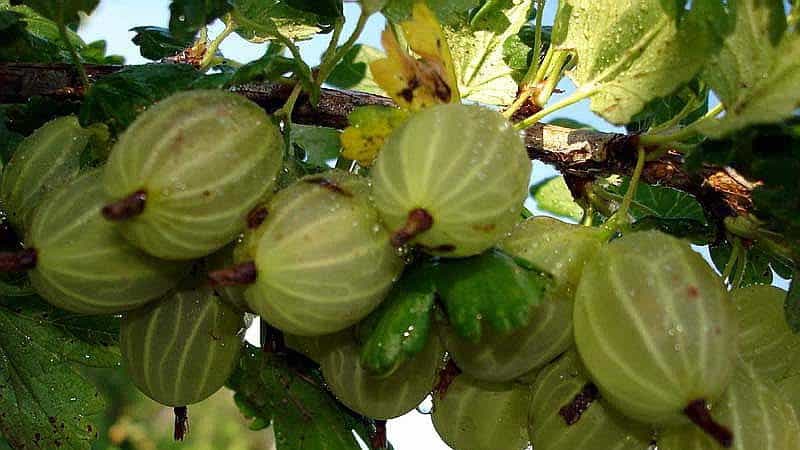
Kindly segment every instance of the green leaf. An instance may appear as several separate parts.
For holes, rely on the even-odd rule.
[[[380,50],[367,45],[357,44],[345,54],[341,61],[336,66],[326,81],[326,83],[337,88],[355,90],[380,95],[386,95],[384,91],[376,84],[372,76],[369,66],[371,62],[384,58],[386,55]]]
[[[129,30],[137,34],[132,38],[132,42],[140,48],[140,54],[144,57],[151,60],[157,60],[177,54],[192,45],[192,39],[179,39],[172,35],[169,29],[160,27],[150,26],[134,27]]]
[[[556,118],[549,121],[548,124],[574,129],[581,129],[596,130],[593,126],[587,124],[573,119],[567,118]]]
[[[382,10],[389,1],[390,0],[359,0],[362,10],[365,13],[369,15],[376,13]]]
[[[83,124],[102,122],[106,123],[114,133],[119,134],[145,109],[156,102],[176,92],[187,89],[203,75],[191,66],[178,64],[150,64],[138,66],[128,66],[123,70],[100,79],[91,86],[84,98],[80,116]]]
[[[673,188],[640,183],[638,187],[629,211],[634,220],[640,220],[646,217],[669,220],[681,219],[694,221],[704,225],[708,223],[702,206],[693,195]],[[627,176],[619,186],[609,185],[606,190],[616,195],[624,196],[628,189],[630,180]]]
[[[230,86],[235,86],[253,82],[271,81],[276,80],[288,72],[292,72],[296,70],[297,66],[294,60],[286,57],[275,51],[271,51],[273,44],[270,44],[270,49],[260,58],[245,64],[236,70],[230,82]]]
[[[583,208],[575,202],[563,176],[553,176],[542,181],[531,187],[530,191],[539,208],[550,213],[576,221],[580,221],[584,214]]]
[[[791,285],[785,303],[786,320],[790,327],[796,334],[800,334],[800,271],[794,273]]]
[[[291,137],[293,144],[301,148],[305,154],[304,163],[317,167],[328,168],[328,161],[336,159],[339,155],[340,147],[340,131],[332,128],[302,125],[293,124],[291,128]]]
[[[106,55],[107,44],[105,40],[97,40],[99,41],[94,41],[79,50],[79,55],[84,62],[93,64],[110,65],[122,65],[125,61],[123,56],[117,55]]]
[[[783,0],[736,0],[728,2],[730,14],[723,30],[734,29],[731,33],[724,36],[725,44],[707,63],[702,74],[704,79],[719,97],[727,109],[724,118],[705,122],[700,130],[709,136],[720,137],[749,125],[777,122],[791,116],[800,105],[800,90],[796,88],[800,83],[800,34],[788,32]]]
[[[169,28],[173,36],[180,40],[193,40],[199,29],[216,19],[222,17],[231,7],[227,0],[172,0],[170,7],[170,13]]]
[[[734,286],[739,287],[745,287],[753,285],[768,285],[772,283],[773,279],[773,274],[770,265],[771,261],[770,256],[759,247],[756,246],[746,250],[741,258],[737,260],[731,273],[731,280]],[[717,245],[710,246],[710,254],[715,265],[721,273],[725,268],[729,260],[732,253],[732,246],[727,240],[722,243]]]
[[[114,346],[118,324],[116,319],[78,317],[53,309],[35,296],[0,300],[0,372],[0,430],[15,448],[42,448],[89,449],[98,432],[96,425],[89,418],[102,412],[105,404],[97,391],[76,369],[75,363],[95,367],[110,367],[118,364],[118,354]]]
[[[464,22],[468,17],[470,12],[484,3],[482,0],[427,0],[428,5],[443,25],[450,25]],[[389,0],[384,2],[383,15],[392,23],[397,23],[406,20],[410,17],[413,5],[416,0]]]
[[[406,271],[402,278],[393,286],[392,290],[379,308],[364,321],[371,324],[370,330],[362,346],[361,362],[364,367],[378,375],[389,376],[405,362],[424,349],[431,333],[431,320],[436,294],[429,272],[430,266],[420,265]]]
[[[508,105],[516,98],[517,85],[513,77],[515,68],[509,65],[505,44],[509,39],[517,35],[528,19],[531,8],[531,0],[502,0],[486,3],[471,20],[468,14],[459,14],[459,21],[449,20],[444,23],[444,31],[454,60],[460,92],[465,99],[492,105]]]
[[[646,104],[644,109],[634,116],[626,127],[627,133],[643,133],[648,131],[653,127],[668,123],[672,124],[668,129],[690,124],[702,118],[708,110],[708,103],[709,89],[705,84],[697,80],[693,81],[672,95],[655,99]]]
[[[595,92],[591,97],[591,109],[614,124],[626,124],[649,103],[656,98],[668,96],[693,79],[721,43],[719,36],[711,31],[725,15],[719,0],[695,0],[690,11],[685,11],[682,2],[655,0],[565,0],[560,2],[553,34],[553,44],[562,49],[575,51],[578,65],[567,73],[575,84],[588,92]]]
[[[56,23],[71,24],[77,24],[81,21],[78,13],[82,12],[86,14],[91,14],[99,2],[99,0],[12,0],[11,5],[24,4],[37,12],[46,18],[51,20]]]
[[[234,398],[244,416],[252,420],[251,429],[261,429],[273,423],[278,450],[356,450],[360,448],[354,436],[354,430],[365,442],[369,442],[370,425],[367,419],[357,416],[337,402],[326,389],[318,369],[304,366],[302,361],[284,358],[276,354],[265,353],[254,347],[248,345],[244,350],[238,367],[229,380],[228,387],[236,392]]]
[[[441,299],[445,306],[450,323],[460,336],[473,342],[478,342],[481,336],[483,324],[486,323],[499,333],[507,333],[528,325],[531,309],[540,303],[549,280],[541,274],[520,266],[515,259],[497,250],[491,250],[483,254],[470,258],[442,260],[433,270],[433,279]]]
[[[4,31],[0,31],[0,60],[18,62],[40,62],[44,63],[59,62],[71,62],[71,57],[64,42],[61,37],[56,23],[46,18],[27,6],[10,6],[6,0],[0,0],[0,12],[4,14],[7,22],[12,23],[13,17],[19,20]],[[67,34],[71,43],[80,51],[85,45],[82,39],[74,32],[68,29]]]
[[[309,39],[322,30],[319,26],[321,20],[319,15],[299,10],[289,6],[287,0],[272,0],[265,2],[258,0],[231,0],[233,7],[232,13],[233,19],[237,25],[236,33],[248,41],[258,43],[284,38],[294,41]]]
[[[322,17],[334,18],[343,16],[343,4],[342,0],[287,0],[288,5],[298,10],[316,14]]]

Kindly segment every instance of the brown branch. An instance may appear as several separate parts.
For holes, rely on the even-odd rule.
[[[577,130],[545,124],[537,124],[526,131],[525,140],[530,158],[554,165],[571,180],[590,179],[602,175],[630,173],[635,163],[637,136],[597,132],[590,130]],[[683,166],[681,154],[670,152],[663,157],[646,165],[643,176],[644,182],[677,188],[695,195],[717,221],[721,221],[724,217],[745,213],[752,208],[752,184],[733,175],[725,168],[707,167],[698,174],[689,174]],[[83,92],[78,76],[70,65],[58,64],[0,63],[0,103],[21,103],[34,96],[43,96],[61,99],[81,99]],[[319,104],[315,107],[302,97],[293,112],[295,122],[342,129],[347,126],[347,116],[357,107],[369,105],[393,105],[389,98],[359,92],[330,89],[324,89]],[[291,92],[293,86],[277,83],[239,85],[234,91],[254,101],[271,113],[282,107]],[[122,66],[97,66],[87,65],[86,69],[90,79],[97,79],[120,70]]]

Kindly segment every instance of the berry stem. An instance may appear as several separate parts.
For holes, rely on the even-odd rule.
[[[174,427],[174,441],[183,441],[188,433],[189,429],[189,424],[188,409],[185,405],[180,407],[176,407],[173,409],[175,418]]]
[[[236,265],[232,267],[209,272],[208,277],[212,286],[240,286],[252,284],[256,281],[257,273],[257,269],[254,262],[250,261]]]
[[[112,221],[121,221],[130,219],[141,214],[144,210],[147,196],[145,191],[139,190],[129,196],[106,205],[102,209],[102,213],[105,218]]]
[[[388,442],[386,424],[386,420],[375,420],[375,429],[371,437],[371,448],[378,450],[382,450],[388,448]]]
[[[0,252],[0,272],[22,272],[35,268],[37,261],[37,253],[35,249],[25,249],[15,252]]]
[[[418,235],[430,229],[433,225],[433,217],[424,209],[419,208],[411,211],[408,216],[407,221],[404,227],[394,233],[391,238],[391,243],[396,247],[400,247],[407,244],[411,240]]]
[[[701,399],[692,402],[685,408],[684,412],[691,421],[712,438],[725,448],[731,448],[733,441],[733,434],[728,428],[716,422],[711,415],[705,400]]]
[[[438,396],[441,400],[444,398],[450,385],[462,372],[452,359],[448,359],[447,364],[439,371],[437,383],[434,388],[434,394]]]
[[[584,387],[573,399],[570,403],[566,405],[559,410],[559,414],[568,426],[574,425],[580,420],[582,416],[589,408],[594,401],[600,398],[599,390],[597,388],[593,383],[587,383]]]

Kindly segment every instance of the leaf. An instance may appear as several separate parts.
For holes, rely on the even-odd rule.
[[[669,129],[695,122],[704,116],[708,110],[708,103],[709,89],[705,84],[697,80],[693,80],[688,85],[683,87],[677,92],[668,96],[655,99],[646,104],[644,109],[634,116],[626,127],[629,134],[649,132],[653,127],[668,123],[672,123]]]
[[[136,32],[136,34],[131,41],[140,48],[140,54],[144,57],[151,60],[159,60],[165,57],[176,55],[192,45],[192,39],[179,39],[172,35],[169,29],[160,27],[150,26],[134,27],[128,31]]]
[[[119,134],[147,107],[172,94],[188,88],[203,75],[191,66],[178,64],[150,64],[138,66],[129,66],[120,71],[97,80],[86,93],[80,115],[82,124],[105,122],[115,134]]]
[[[343,7],[342,0],[287,0],[288,5],[298,10],[313,13],[323,17],[335,18],[343,16]]]
[[[378,12],[382,10],[389,0],[359,0],[362,10],[365,14],[370,15]]]
[[[369,67],[376,82],[395,102],[400,108],[414,111],[437,104],[459,102],[461,98],[458,89],[453,61],[446,38],[439,23],[433,13],[424,2],[416,2],[413,7],[413,13],[409,19],[399,24],[407,41],[408,50],[400,44],[394,32],[388,28],[383,32],[381,41],[387,57],[372,62]],[[408,53],[409,48],[419,59]]]
[[[433,270],[433,279],[446,310],[450,323],[458,335],[473,342],[478,342],[481,337],[483,324],[486,323],[499,333],[508,333],[527,325],[529,321],[531,309],[540,303],[545,289],[549,282],[543,275],[520,266],[515,259],[497,250],[491,250],[481,255],[460,259],[442,260]]]
[[[233,6],[232,17],[236,24],[236,33],[248,41],[258,43],[284,38],[294,41],[309,39],[322,30],[319,26],[320,18],[317,14],[305,12],[291,7],[286,0],[230,0]]]
[[[800,83],[800,34],[786,32],[787,26],[784,5],[781,0],[733,0],[728,2],[730,12],[725,30],[732,28],[732,32],[723,37],[726,44],[708,61],[702,74],[704,79],[719,97],[727,110],[723,118],[705,122],[699,129],[706,135],[720,137],[749,125],[778,122],[791,116],[800,105],[800,92],[797,88]]]
[[[119,363],[117,349],[108,346],[116,344],[117,319],[78,317],[53,309],[36,297],[20,297],[0,300],[0,370],[0,430],[15,448],[44,448],[89,449],[98,432],[96,424],[91,421],[90,417],[102,412],[105,404],[97,391],[75,368],[75,363],[96,367],[110,367]]]
[[[230,10],[231,7],[228,0],[172,0],[169,7],[170,11],[169,29],[174,37],[182,41],[189,40],[193,40],[199,29],[210,23],[214,20],[221,17]]]
[[[587,124],[573,119],[567,118],[556,118],[547,122],[551,125],[574,129],[581,129],[596,130],[595,128]]]
[[[51,20],[56,23],[62,23],[66,25],[77,24],[80,22],[79,11],[90,15],[100,1],[98,0],[13,0],[9,3],[13,5],[20,4],[25,4],[44,17]]]
[[[640,183],[638,187],[629,211],[634,220],[640,220],[646,217],[669,220],[681,219],[694,221],[704,225],[708,223],[702,206],[693,195],[673,188]],[[626,176],[619,186],[609,185],[607,191],[620,196],[624,196],[629,186],[630,179]]]
[[[442,24],[446,25],[457,22],[466,14],[472,10],[480,6],[483,0],[427,0],[425,3],[436,15],[438,19]],[[399,23],[408,19],[412,14],[413,6],[417,0],[387,0],[383,10],[384,16],[392,23]]]
[[[122,65],[125,61],[124,57],[119,55],[107,55],[106,52],[107,44],[105,40],[97,40],[99,41],[94,41],[79,50],[79,55],[84,62],[93,64],[110,65]]]
[[[584,214],[583,208],[575,202],[563,176],[553,176],[542,181],[531,187],[530,192],[536,201],[539,208],[550,213],[576,221],[580,221]]]
[[[245,64],[237,69],[233,75],[229,85],[234,86],[255,82],[269,81],[276,80],[285,74],[296,70],[297,66],[294,60],[283,56],[280,52],[272,51],[272,43],[269,50],[260,58]]]
[[[71,58],[66,45],[60,35],[58,27],[53,21],[46,18],[27,6],[10,6],[7,1],[0,1],[0,11],[9,23],[9,28],[0,32],[0,60],[18,62],[71,62]],[[86,45],[76,33],[68,29],[67,34],[71,43],[79,50]],[[18,20],[14,23],[12,17]]]
[[[553,33],[553,44],[562,49],[574,51],[577,57],[577,65],[567,73],[581,92],[591,93],[591,109],[613,124],[626,124],[649,103],[656,98],[668,96],[694,78],[710,56],[721,44],[719,36],[711,31],[725,15],[719,0],[698,0],[693,2],[691,11],[685,11],[682,2],[655,0],[565,0],[560,2]]]
[[[350,125],[341,133],[342,156],[348,159],[355,160],[364,166],[370,167],[386,140],[396,128],[402,125],[408,117],[408,113],[400,109],[384,106],[366,106],[356,108],[348,117]]]
[[[249,345],[243,351],[239,365],[228,382],[228,387],[236,391],[234,398],[242,413],[247,419],[253,419],[250,429],[261,429],[273,424],[278,450],[356,450],[360,448],[353,435],[353,431],[369,443],[369,427],[367,419],[355,415],[337,402],[325,388],[318,370],[303,366],[300,361],[287,360],[275,354],[265,353]]]
[[[369,324],[370,331],[363,344],[361,354],[361,362],[364,367],[378,375],[387,376],[391,374],[425,347],[431,332],[431,317],[435,301],[436,291],[429,274],[430,267],[424,264],[407,270],[403,276],[393,287],[388,296],[377,310],[362,322]]]
[[[773,275],[770,265],[770,256],[763,251],[759,247],[755,246],[745,251],[743,256],[736,261],[731,273],[731,281],[734,286],[739,287],[745,287],[755,285],[772,285]],[[722,243],[717,245],[710,246],[710,252],[713,262],[720,272],[723,272],[732,254],[732,246],[727,240]]]
[[[326,83],[337,88],[353,90],[370,93],[378,95],[385,95],[385,93],[375,81],[370,70],[369,64],[382,58],[386,55],[378,49],[367,45],[357,44],[349,50],[335,67],[326,81]]]
[[[340,131],[331,128],[293,124],[291,128],[291,137],[293,144],[301,148],[305,154],[304,163],[317,167],[328,168],[328,161],[336,159],[339,155],[340,147]]]
[[[516,36],[527,22],[531,9],[532,0],[501,0],[485,3],[479,13],[470,20],[469,15],[461,15],[459,22],[447,24],[444,29],[455,63],[459,89],[463,97],[473,101],[494,105],[507,105],[515,100],[517,92],[517,84],[513,77],[514,69],[509,63],[507,41]],[[517,73],[521,69],[517,66]]]
[[[800,271],[794,273],[789,291],[785,303],[785,308],[786,320],[790,327],[796,334],[800,334],[800,280]]]

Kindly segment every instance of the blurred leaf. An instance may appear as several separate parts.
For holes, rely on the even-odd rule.
[[[361,7],[363,11],[367,14],[373,14],[378,12],[382,10],[389,0],[360,0]]]
[[[726,17],[727,21],[721,28],[721,33],[734,30],[726,36],[721,36],[726,44],[706,62],[702,76],[727,108],[724,118],[709,121],[703,124],[701,131],[710,136],[720,137],[749,125],[778,122],[791,116],[800,104],[800,90],[796,88],[800,83],[800,34],[786,32],[787,26],[784,2],[780,0],[738,0],[729,3],[730,14]]]
[[[734,286],[741,287],[745,287],[753,285],[770,285],[773,280],[773,274],[770,265],[770,256],[757,246],[746,250],[736,262],[731,273],[731,281]],[[710,251],[712,260],[720,272],[724,271],[732,253],[732,246],[727,240],[722,243],[710,246]]]
[[[790,327],[796,334],[800,334],[800,271],[799,271],[794,273],[794,274],[788,295],[785,304],[786,320]]]
[[[373,323],[362,347],[361,362],[364,367],[381,376],[388,376],[425,347],[431,333],[431,318],[436,294],[427,265],[420,265],[406,270],[402,277],[393,287],[391,291],[379,308],[363,321]]]
[[[520,69],[521,48],[512,41],[507,48],[505,44],[513,37],[516,37],[528,20],[532,6],[531,0],[501,0],[484,3],[475,15],[460,14],[457,21],[451,20],[446,23],[444,28],[456,68],[459,89],[464,98],[483,103],[495,105],[507,105],[514,101],[517,91],[517,84],[512,75],[515,67],[508,63],[514,63],[518,73]],[[509,52],[518,54],[509,58]]]
[[[650,230],[658,230],[677,237],[689,240],[696,245],[705,245],[714,240],[714,228],[707,224],[702,223],[695,220],[685,219],[664,219],[652,216],[647,216],[638,220],[632,225],[631,229],[635,231]]]
[[[342,0],[287,0],[288,5],[298,10],[313,13],[319,16],[334,18],[343,16],[343,4]]]
[[[277,52],[272,52],[268,50],[263,57],[249,62],[238,68],[234,73],[230,83],[231,86],[235,86],[253,82],[272,81],[277,79],[287,73],[296,70],[296,65],[294,60],[286,57]]]
[[[713,32],[724,19],[723,5],[717,0],[701,0],[692,2],[691,10],[686,12],[682,2],[667,2],[660,0],[627,1],[604,0],[565,0],[560,2],[553,32],[553,44],[561,48],[571,48],[576,52],[578,63],[568,74],[577,86],[598,89],[591,97],[591,109],[613,124],[626,124],[652,100],[669,95],[694,78],[722,42],[720,36]]]
[[[355,90],[380,95],[386,95],[384,91],[377,84],[372,76],[369,66],[370,63],[385,57],[384,53],[378,49],[367,45],[357,44],[345,54],[341,61],[336,66],[326,81],[326,83],[337,88]]]
[[[98,432],[96,425],[88,418],[102,412],[104,404],[97,391],[75,368],[75,363],[95,367],[109,367],[118,364],[118,351],[110,345],[116,344],[118,319],[103,317],[80,317],[54,309],[36,297],[17,297],[0,300],[0,361],[0,430],[15,448],[44,448],[89,449]]]
[[[584,214],[583,208],[575,202],[563,176],[553,176],[534,185],[530,189],[531,194],[537,203],[538,208],[556,215],[577,221],[581,220]]]
[[[79,55],[84,62],[92,64],[109,65],[120,65],[124,64],[124,57],[117,55],[106,55],[107,43],[105,40],[96,40],[79,49]]]
[[[169,29],[160,27],[150,26],[142,26],[133,28],[129,30],[136,33],[132,40],[135,45],[139,46],[140,54],[144,57],[151,60],[159,60],[165,57],[176,55],[193,44],[192,39],[179,39],[172,35]]]
[[[548,124],[574,129],[580,129],[597,130],[590,125],[584,123],[570,118],[556,118],[549,121]]]
[[[179,64],[150,64],[137,66],[129,66],[120,71],[97,80],[86,93],[81,111],[81,123],[88,124],[99,122],[105,122],[116,135],[121,132],[147,107],[172,94],[187,89],[203,75],[191,66]]]
[[[334,160],[339,156],[340,146],[340,131],[331,128],[292,124],[291,135],[292,142],[303,150],[305,155],[303,162],[310,165],[323,168],[329,168],[328,163],[329,160]]]
[[[318,26],[321,22],[319,15],[299,10],[290,6],[288,0],[272,0],[265,2],[258,0],[230,0],[233,7],[232,13],[233,19],[237,25],[236,31],[240,36],[249,41],[258,43],[277,39],[281,37],[294,41],[309,39],[322,29]]]
[[[668,96],[654,99],[644,106],[643,110],[636,114],[626,126],[627,133],[644,133],[654,127],[673,120],[675,126],[686,125],[696,121],[703,117],[708,110],[708,102],[709,90],[707,86],[696,79],[687,85],[683,87],[677,92]],[[676,117],[680,119],[675,121]]]
[[[433,279],[441,299],[445,306],[450,323],[458,335],[473,342],[479,342],[484,322],[499,333],[508,333],[527,325],[531,317],[530,310],[540,303],[549,281],[545,276],[520,266],[515,259],[497,250],[491,250],[481,255],[460,259],[443,259],[433,270]]]
[[[71,57],[64,42],[61,37],[56,23],[46,18],[27,6],[10,6],[7,1],[1,1],[0,6],[0,17],[4,17],[8,27],[4,30],[0,30],[0,60],[18,62],[40,62],[44,63],[57,62],[71,62]],[[68,29],[67,34],[71,43],[79,50],[85,46],[83,40],[74,32]]]
[[[247,345],[243,352],[239,365],[227,385],[236,392],[234,398],[244,416],[252,420],[251,429],[263,429],[273,423],[278,450],[356,450],[360,448],[354,436],[353,431],[365,441],[369,443],[370,422],[366,419],[356,415],[338,403],[326,389],[318,369],[303,366],[301,361],[288,360],[275,354],[264,353],[260,349]]]
[[[182,41],[193,40],[199,29],[227,13],[231,6],[227,0],[173,0],[170,4],[170,13],[169,28],[173,36]]]
[[[439,21],[444,25],[449,25],[453,23],[458,22],[465,16],[469,15],[470,11],[484,3],[482,0],[427,0],[426,2],[429,7],[436,15]],[[389,0],[384,2],[383,13],[390,22],[397,23],[408,19],[411,15],[412,9],[416,0]]]
[[[25,4],[40,14],[56,23],[71,24],[69,25],[80,23],[79,11],[90,15],[100,1],[98,0],[11,0],[11,5]]]
[[[364,166],[370,166],[382,147],[384,142],[395,129],[404,123],[408,117],[408,113],[396,108],[385,106],[365,106],[356,108],[348,117],[350,124],[341,134],[342,154],[345,158],[358,161]]]

